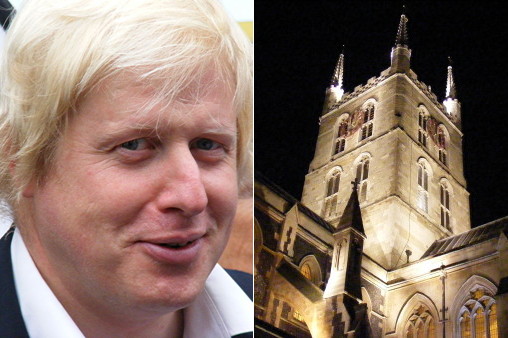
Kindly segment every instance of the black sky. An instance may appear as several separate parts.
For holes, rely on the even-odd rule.
[[[390,65],[389,59],[402,9],[402,1],[325,1],[255,0],[255,168],[296,197],[300,198],[305,174],[313,155],[318,129],[318,121],[322,108],[325,90],[328,85],[343,44],[345,44],[345,70],[344,85],[347,92],[353,91],[355,86],[366,83],[368,79],[379,74]],[[508,12],[502,2],[469,1],[405,1],[408,19],[409,46],[412,51],[411,66],[420,80],[431,86],[441,102],[445,96],[447,57],[452,57],[459,101],[462,105],[464,162],[470,200],[473,227],[508,215],[508,158],[508,130],[506,125],[508,110],[508,54],[506,45],[508,41]]]

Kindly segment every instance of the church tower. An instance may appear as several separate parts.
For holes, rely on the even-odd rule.
[[[368,80],[366,84],[357,86],[352,93],[343,93],[344,52],[340,54],[330,86],[326,91],[315,154],[306,176],[301,202],[338,229],[351,193],[351,181],[358,181],[358,193],[365,233],[364,252],[367,258],[389,270],[420,258],[435,240],[470,230],[469,194],[466,189],[463,167],[461,119],[460,104],[457,98],[451,63],[448,70],[446,99],[441,103],[427,85],[420,81],[410,67],[411,53],[408,42],[408,18],[402,13],[391,57],[391,65],[378,76]]]

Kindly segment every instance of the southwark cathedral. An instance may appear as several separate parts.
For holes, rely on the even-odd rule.
[[[343,91],[344,54],[340,54],[330,85],[326,90],[314,155],[305,178],[301,200],[297,200],[261,173],[256,173],[255,188],[255,297],[256,337],[508,337],[508,217],[471,228],[469,201],[463,165],[463,135],[461,121],[461,104],[457,95],[452,63],[443,72],[447,82],[444,100],[439,100],[430,87],[420,81],[411,68],[411,55],[407,35],[407,17],[403,14],[400,19],[389,67],[349,93]]]

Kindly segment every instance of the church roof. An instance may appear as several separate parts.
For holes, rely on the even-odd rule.
[[[297,206],[299,211],[301,212],[310,218],[315,222],[320,225],[324,228],[331,232],[331,233],[335,231],[331,225],[318,215],[308,208],[299,202],[298,202]]]
[[[472,229],[461,234],[435,241],[424,254],[422,258],[439,255],[470,246],[495,238],[499,237],[502,231],[507,232],[508,230],[508,216],[494,221]]]
[[[326,221],[321,217],[308,208],[287,192],[282,188],[273,182],[261,173],[255,170],[255,180],[264,185],[288,202],[292,204],[297,206],[298,211],[302,213],[311,219],[317,224],[329,231],[331,234],[335,231],[333,227]]]
[[[269,179],[260,172],[256,170],[255,173],[255,180],[264,185],[288,202],[295,204],[299,201],[275,183]]]

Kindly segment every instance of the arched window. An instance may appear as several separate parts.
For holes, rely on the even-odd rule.
[[[358,183],[358,187],[359,199],[361,201],[365,201],[367,197],[367,181],[369,173],[370,160],[368,156],[364,156],[358,163],[356,167],[356,179]]]
[[[322,282],[322,274],[320,266],[315,256],[311,254],[306,256],[300,261],[299,266],[300,273],[307,279],[315,284],[319,286]]]
[[[324,211],[323,213],[325,218],[328,218],[337,216],[338,199],[339,183],[340,185],[341,168],[335,168],[331,170],[327,176],[326,185],[326,194],[324,204]]]
[[[420,305],[414,309],[408,320],[404,334],[404,338],[436,338],[436,330],[435,321],[427,307],[423,305]]]
[[[429,172],[428,165],[423,161],[419,161],[418,164],[418,207],[422,210],[428,213],[428,202]]]
[[[334,155],[344,151],[346,142],[346,138],[348,131],[349,126],[348,119],[348,114],[344,114],[344,115],[340,117],[337,126],[337,128],[334,147]]]
[[[304,263],[300,269],[300,271],[307,279],[312,280],[312,274],[310,265],[308,263]]]
[[[418,124],[418,141],[425,147],[427,147],[428,141],[428,133],[427,128],[428,114],[424,109],[422,106],[419,111]]]
[[[494,298],[483,289],[479,288],[470,293],[470,297],[462,307],[460,310],[458,321],[460,329],[461,337],[475,338],[482,337],[498,338],[497,314],[497,310]]]
[[[448,160],[447,147],[448,139],[447,132],[444,126],[443,127],[442,125],[438,127],[437,134],[437,143],[438,149],[439,161],[446,166],[448,165]]]
[[[441,226],[445,227],[446,229],[451,230],[450,219],[450,194],[449,190],[448,185],[444,180],[440,184],[440,208],[441,222]]]
[[[375,106],[373,102],[369,102],[369,103],[365,105],[362,109],[363,115],[363,123],[361,129],[360,137],[360,141],[372,136],[373,132],[373,122],[375,110]]]

